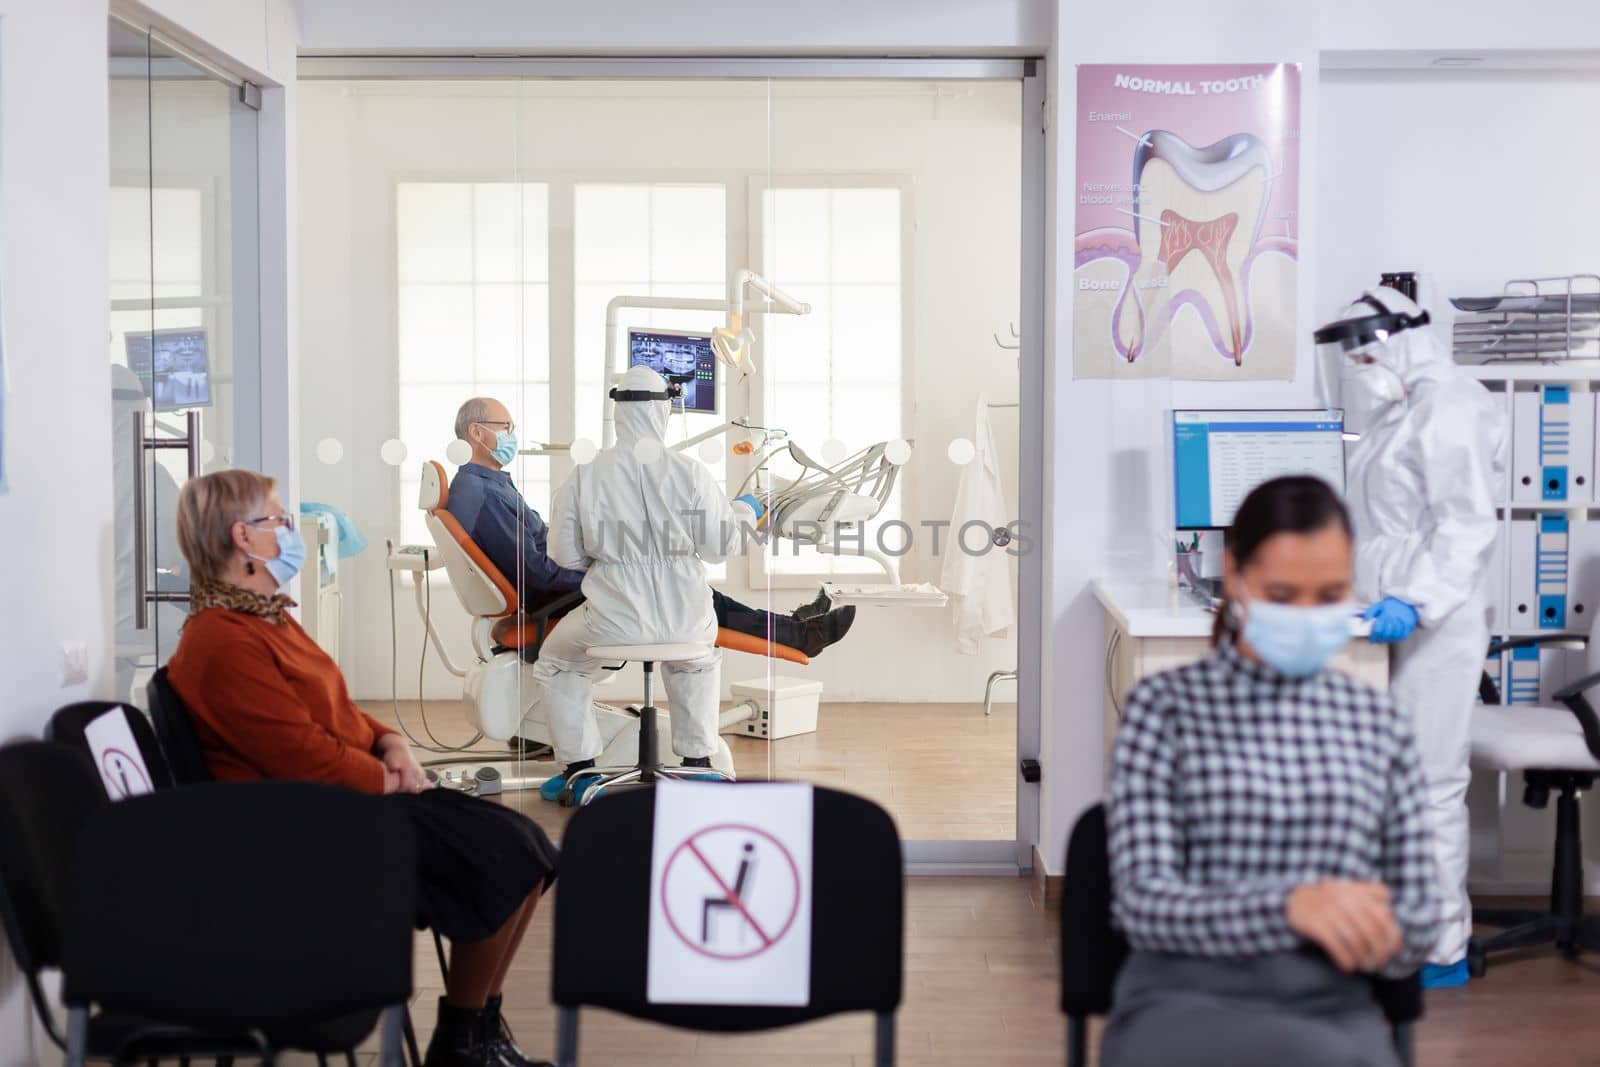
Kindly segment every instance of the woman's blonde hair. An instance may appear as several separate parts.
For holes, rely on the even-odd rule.
[[[252,471],[235,469],[221,471],[191,479],[183,486],[178,499],[177,534],[180,548],[189,565],[192,578],[219,582],[235,552],[231,531],[234,523],[260,516],[276,486],[275,478]]]

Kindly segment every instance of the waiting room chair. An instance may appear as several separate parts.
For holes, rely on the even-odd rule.
[[[1068,1018],[1067,1039],[1068,1067],[1086,1067],[1088,1060],[1088,1018],[1110,1014],[1116,980],[1128,954],[1128,944],[1112,922],[1112,893],[1105,807],[1096,804],[1079,817],[1070,837],[1061,896],[1061,1008]],[[1422,992],[1416,975],[1403,980],[1373,979],[1374,994],[1391,1026],[1395,1047],[1404,1067],[1413,1065],[1411,1024],[1422,1015]]]
[[[193,728],[191,717],[170,684],[166,667],[162,667],[155,672],[147,686],[147,698],[151,719],[174,781],[177,785],[192,785],[214,781],[205,761]]]
[[[87,735],[90,725],[109,715],[120,718],[132,735],[137,746],[137,754],[149,779],[148,785],[153,789],[168,788],[176,784],[150,719],[137,708],[122,703],[102,701],[86,701],[66,706],[57,711],[46,726],[45,738],[58,742],[92,757],[92,748]]]
[[[166,667],[156,670],[147,688],[147,698],[162,750],[173,772],[172,777],[179,785],[192,785],[214,782],[213,777],[204,758],[194,731],[192,717],[168,680]],[[403,1021],[404,1037],[413,1067],[422,1067],[422,1059],[411,1018],[408,1010]],[[448,979],[449,968],[442,937],[437,931],[431,931],[442,978]]]
[[[89,818],[108,805],[99,777],[84,755],[58,743],[33,741],[0,747],[0,919],[48,1039],[65,1051],[67,1038],[42,988],[41,973],[62,968],[63,915],[73,851]],[[83,1020],[82,1042],[88,1057],[118,1062],[216,1056],[220,1064],[233,1054],[257,1054],[259,1044],[245,1031],[214,1032],[162,1024],[134,1013],[100,1010]],[[120,881],[132,881],[125,870]]]
[[[402,812],[382,800],[331,786],[281,781],[199,785],[153,793],[92,810],[75,843],[63,912],[63,1000],[69,1011],[67,1064],[80,1067],[92,1052],[93,1004],[101,1012],[126,1013],[184,1028],[251,1035],[266,1063],[283,1049],[351,1052],[382,1022],[381,1066],[401,1067],[404,1009],[410,997],[416,858],[410,825]]]
[[[1523,775],[1525,804],[1537,810],[1547,808],[1552,791],[1556,793],[1556,829],[1549,910],[1475,909],[1473,921],[1504,928],[1491,936],[1469,942],[1467,963],[1474,977],[1486,973],[1488,953],[1550,943],[1567,956],[1600,949],[1600,917],[1585,917],[1580,798],[1600,774],[1600,719],[1587,694],[1600,683],[1600,636],[1592,628],[1589,636],[1556,633],[1516,638],[1490,644],[1488,656],[1537,657],[1542,649],[1555,645],[1588,649],[1585,675],[1552,694],[1555,705],[1503,704],[1499,687],[1486,673],[1479,690],[1482,702],[1474,708],[1471,729],[1471,761],[1474,768]]]
[[[876,1015],[876,1067],[894,1064],[895,1017],[902,995],[903,915],[903,868],[899,837],[891,817],[871,800],[816,786],[813,795],[813,843],[811,993],[807,1007],[655,1005],[647,1000],[647,957],[656,790],[621,792],[580,808],[565,829],[554,917],[552,997],[558,1008],[558,1067],[575,1067],[578,1061],[579,1008],[592,1005],[641,1019],[697,1031],[752,1032],[797,1024],[845,1012],[868,1011]],[[714,785],[728,791],[730,811],[738,809],[738,790],[765,788],[765,782]]]

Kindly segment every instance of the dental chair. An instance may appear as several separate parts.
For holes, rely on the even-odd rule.
[[[472,646],[476,662],[458,669],[450,661],[425,611],[423,624],[447,668],[464,679],[464,698],[471,720],[487,738],[504,741],[516,736],[549,746],[554,740],[546,723],[526,714],[537,685],[528,674],[546,635],[564,613],[582,601],[581,592],[566,595],[532,613],[523,612],[516,587],[489,559],[447,508],[450,485],[443,464],[430,460],[423,464],[419,498],[434,545],[455,594],[472,619]],[[641,771],[645,761],[640,761],[640,710],[594,702],[593,710],[603,747],[594,770],[606,776]],[[806,665],[811,661],[802,651],[722,628],[716,639],[717,647]],[[745,701],[722,713],[720,726],[723,730],[762,713],[752,701]],[[726,742],[719,738],[718,750],[712,757],[712,771],[732,779],[732,758]],[[607,671],[616,672],[630,659],[640,660],[639,650],[623,647]],[[505,788],[534,788],[559,770],[553,766],[544,777],[505,782]],[[658,735],[668,713],[652,708],[657,718],[652,735]],[[603,674],[595,680],[602,685],[615,674]],[[464,764],[472,761],[472,753],[461,753]],[[645,705],[650,705],[648,672]],[[571,798],[570,787],[562,800]]]

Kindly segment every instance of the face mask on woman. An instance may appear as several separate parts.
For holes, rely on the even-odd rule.
[[[1325,666],[1350,640],[1354,608],[1350,602],[1307,607],[1250,600],[1242,609],[1244,615],[1242,638],[1264,662],[1281,673],[1293,677],[1306,677]]]
[[[274,532],[279,554],[271,559],[247,553],[251,558],[262,562],[280,587],[287,584],[302,569],[306,554],[306,545],[297,530],[288,526],[277,526]]]

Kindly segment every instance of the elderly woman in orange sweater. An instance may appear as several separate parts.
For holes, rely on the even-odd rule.
[[[351,700],[338,667],[286,612],[294,602],[278,592],[304,562],[305,546],[276,495],[274,480],[252,471],[228,470],[193,479],[183,487],[178,503],[178,538],[193,575],[191,611],[168,669],[171,684],[188,709],[206,762],[218,780],[292,779],[327,783],[394,797],[412,820],[418,851],[419,924],[429,925],[453,943],[449,978],[426,1059],[428,1067],[512,1067],[536,1063],[515,1047],[499,1013],[502,986],[540,896],[555,877],[557,852],[538,826],[516,811],[456,792],[431,788],[402,737],[364,713]]]

